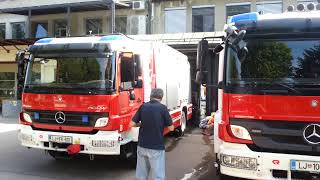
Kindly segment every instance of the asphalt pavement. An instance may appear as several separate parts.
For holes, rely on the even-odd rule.
[[[45,154],[43,150],[30,149],[20,146],[17,137],[19,126],[16,119],[0,118],[0,180],[51,180],[55,179],[62,180],[87,180],[91,179],[104,180],[135,180],[135,170],[128,161],[122,160],[117,157],[109,156],[96,157],[93,161],[89,160],[88,156],[79,156],[71,160],[62,160],[58,161]],[[216,179],[213,163],[214,162],[213,145],[212,137],[203,136],[198,128],[193,126],[189,126],[185,135],[178,138],[172,135],[166,136],[166,175],[168,180],[212,180]]]

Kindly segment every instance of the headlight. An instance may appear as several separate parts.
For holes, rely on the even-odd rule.
[[[250,170],[257,170],[257,159],[255,158],[246,157],[234,156],[229,155],[221,154],[220,158],[221,162],[221,165],[233,168],[243,169]]]
[[[103,127],[107,126],[109,118],[105,117],[106,118],[101,118],[97,119],[96,124],[95,122],[95,127]]]
[[[231,125],[230,127],[233,135],[238,138],[240,139],[251,140],[252,140],[250,135],[246,128],[239,126],[235,125]]]
[[[23,120],[27,122],[32,123],[32,120],[29,114],[25,113],[23,113]]]

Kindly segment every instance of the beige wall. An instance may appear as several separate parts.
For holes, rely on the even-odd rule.
[[[0,48],[0,63],[3,62],[14,62],[15,60],[15,56],[18,50],[16,48],[20,49],[24,49],[28,47],[26,46],[15,46],[17,47],[9,46],[5,46],[4,48],[5,48],[10,51],[8,52],[1,47]],[[0,64],[0,69],[2,69],[2,64]]]
[[[170,8],[176,8],[183,7],[187,9],[186,26],[187,24],[187,32],[192,32],[192,6],[199,6],[214,5],[215,9],[215,28],[214,26],[215,31],[219,31],[223,29],[223,27],[226,22],[226,5],[236,3],[250,3],[252,12],[256,12],[256,2],[278,1],[276,0],[221,0],[186,0],[182,1],[165,1],[159,2],[154,4],[154,8],[153,27],[153,34],[161,34],[165,32],[165,20],[164,13],[165,9]],[[288,6],[297,4],[297,0],[282,0],[283,4],[283,12],[285,12]]]
[[[50,5],[54,5],[65,4],[76,3],[91,2],[95,2],[98,0],[1,0],[0,3],[0,9],[16,8],[31,7],[41,6]],[[102,0],[101,0],[102,2],[104,1]],[[121,3],[122,0],[120,0]]]
[[[17,72],[17,64],[4,64],[0,63],[0,72]]]
[[[110,33],[111,28],[110,27],[109,17],[111,16],[111,11],[107,10],[105,11],[96,11],[80,12],[72,13],[71,11],[71,36],[81,36],[86,34],[85,23],[86,19],[95,18],[102,18],[103,33]],[[48,32],[49,36],[53,36],[53,26],[54,20],[61,19],[66,19],[66,14],[50,14],[48,15],[32,16],[31,18],[31,22],[48,22]],[[142,11],[135,11],[131,10],[119,9],[120,10],[116,10],[116,16],[125,16],[129,17],[135,15],[146,15],[146,12]]]

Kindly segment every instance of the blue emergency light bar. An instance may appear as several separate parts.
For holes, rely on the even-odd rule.
[[[120,35],[110,35],[108,36],[104,36],[98,41],[107,41],[118,40],[122,40],[126,39],[124,36]]]
[[[252,12],[250,13],[246,13],[232,16],[229,23],[247,22],[257,22],[258,18],[258,15],[260,15],[256,12]]]
[[[45,39],[41,39],[35,42],[35,43],[42,44],[50,43],[53,39],[54,38],[43,38]]]

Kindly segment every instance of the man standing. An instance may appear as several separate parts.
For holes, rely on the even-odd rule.
[[[163,132],[164,128],[168,127],[170,131],[174,131],[174,127],[172,124],[172,120],[166,106],[160,103],[163,97],[163,89],[153,89],[151,92],[150,101],[142,105],[136,113],[132,120],[131,125],[133,127],[140,126],[139,132],[137,154],[137,162],[136,175],[137,179],[142,180],[147,180],[151,169],[153,173],[153,180],[165,180],[165,150]]]

